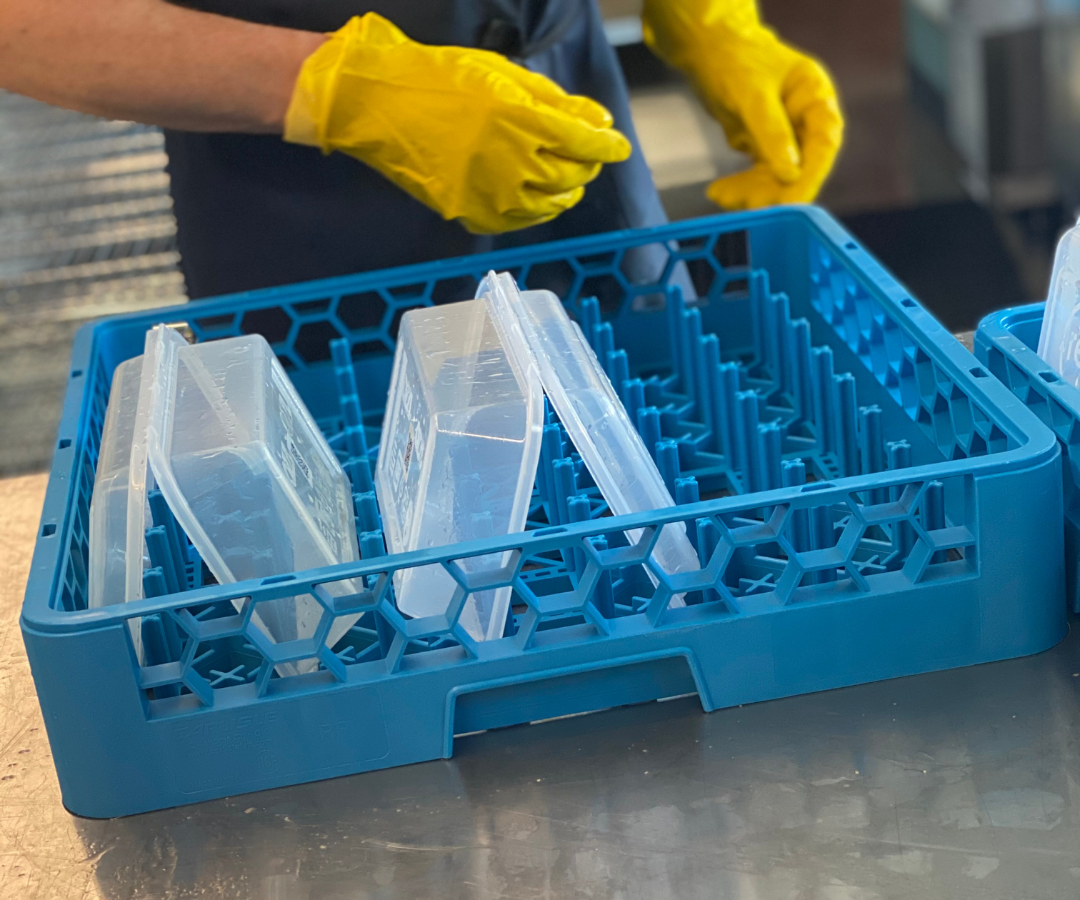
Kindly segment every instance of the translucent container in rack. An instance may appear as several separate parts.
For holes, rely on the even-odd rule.
[[[160,326],[147,333],[143,381],[152,373],[146,453],[155,479],[178,522],[214,576],[222,583],[264,578],[358,559],[358,550],[350,485],[344,472],[265,339],[257,334],[189,346],[177,333]],[[307,594],[259,603],[252,619],[274,643],[314,637],[323,609],[315,598]],[[336,617],[325,643],[331,647],[356,620],[356,616]],[[327,586],[331,593],[346,594],[363,589],[358,583],[348,581]],[[282,673],[315,667],[314,659],[277,666]]]
[[[477,294],[484,299],[508,346],[522,358],[521,366],[536,366],[543,388],[563,426],[612,512],[619,515],[673,507],[674,501],[642,439],[634,427],[593,350],[556,295],[548,291],[520,291],[510,274],[491,272],[481,284]],[[653,558],[668,575],[700,569],[697,554],[690,542],[683,523],[665,525],[653,550]],[[682,605],[681,596],[674,597],[673,605]],[[630,540],[637,540],[637,533],[629,533]]]
[[[390,554],[524,531],[539,457],[543,417],[543,394],[535,370],[525,370],[507,353],[482,299],[408,311],[401,320],[375,479],[379,506]],[[413,617],[445,615],[459,587],[443,566],[426,566],[399,571],[394,582],[397,607]],[[511,592],[509,587],[469,595],[458,622],[476,640],[499,638],[503,633]],[[468,572],[498,568],[508,560],[497,555],[468,559],[461,564]]]
[[[132,599],[126,596],[127,524],[130,464],[141,378],[142,355],[121,363],[114,374],[103,429],[93,494],[90,508],[88,582],[88,606],[97,607]]]
[[[93,608],[142,598],[142,572],[146,565],[144,533],[150,517],[147,499],[145,440],[148,403],[144,395],[140,406],[143,357],[139,356],[121,363],[114,374],[104,423],[89,517],[88,606]],[[128,622],[137,658],[143,659],[140,621],[131,618]],[[129,558],[133,577],[128,577]],[[141,471],[136,461],[141,459]]]
[[[1038,355],[1069,383],[1080,388],[1080,221],[1060,238],[1057,246],[1045,311],[1038,344]]]

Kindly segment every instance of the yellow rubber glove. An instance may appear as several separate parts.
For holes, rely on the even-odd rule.
[[[628,140],[612,127],[612,117],[604,107],[585,97],[569,95],[555,83],[492,52],[457,47],[424,45],[408,39],[396,26],[373,12],[350,20],[303,63],[286,117],[284,140],[319,147],[328,154],[336,149],[363,161],[448,220],[458,220],[471,232],[485,234],[515,230],[551,220],[581,200],[585,185],[596,177],[603,164],[622,161],[632,153]]]
[[[752,169],[714,181],[707,190],[709,198],[726,209],[756,208],[781,203],[813,201],[828,175],[842,143],[844,125],[835,88],[822,64],[787,45],[760,22],[754,0],[645,0],[643,16],[644,41],[657,55],[686,74],[710,113],[721,123],[732,147],[748,154],[756,161]]]

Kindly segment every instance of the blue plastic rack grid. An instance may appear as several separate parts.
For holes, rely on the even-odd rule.
[[[1056,436],[1062,448],[1065,545],[1066,593],[1069,606],[1074,613],[1080,613],[1080,390],[1064,381],[1036,354],[1045,304],[1039,303],[997,312],[984,318],[977,328],[974,346],[976,355]]]
[[[696,692],[705,710],[901,675],[1022,655],[1048,648],[1064,634],[1060,452],[1052,435],[823,211],[793,207],[704,219],[239,295],[97,322],[80,331],[21,624],[66,804],[83,816],[111,816],[452,755],[455,734]],[[361,562],[228,586],[216,585],[162,503],[153,497],[145,600],[86,609],[87,514],[110,378],[118,363],[141,352],[147,327],[183,319],[200,342],[257,331],[268,338],[353,479]],[[412,554],[386,556],[370,476],[398,322],[407,308],[468,298],[490,269],[511,271],[524,287],[554,289],[583,326],[677,499],[675,508],[612,518],[559,423],[549,412],[528,531]],[[460,587],[445,616],[407,619],[393,606],[393,572],[416,565],[443,565]],[[325,612],[310,638],[274,645],[251,621],[257,603],[304,593],[315,597]],[[513,608],[502,639],[476,643],[458,625],[458,614],[471,591],[513,587]],[[684,523],[701,559],[701,570],[669,577],[650,557],[659,529]],[[508,551],[510,562],[499,571],[467,574],[455,560]],[[325,641],[333,617],[362,614],[356,625],[332,648]],[[366,587],[359,595],[332,597],[325,584],[355,577]],[[279,678],[274,664],[302,659],[311,671]],[[145,656],[136,657],[127,620],[141,628]]]

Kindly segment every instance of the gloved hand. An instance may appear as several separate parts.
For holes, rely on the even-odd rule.
[[[760,22],[754,0],[645,0],[643,16],[644,41],[657,55],[686,74],[710,113],[722,124],[731,147],[749,154],[756,162],[750,170],[713,181],[706,193],[718,205],[730,209],[756,208],[780,203],[813,201],[829,173],[842,142],[844,124],[834,86],[826,70],[815,60],[783,43]]]
[[[577,203],[603,164],[622,161],[630,155],[631,145],[612,125],[612,117],[604,107],[585,97],[569,95],[555,83],[492,52],[448,46],[427,46],[408,39],[396,26],[373,12],[350,20],[302,64],[287,114],[284,135],[286,141],[320,147],[326,154],[338,149],[368,164],[448,220],[457,219],[473,233],[500,233],[549,221]]]

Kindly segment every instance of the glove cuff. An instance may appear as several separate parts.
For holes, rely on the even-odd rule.
[[[774,37],[771,31],[761,23],[755,0],[646,0],[642,17],[644,41],[655,54],[692,77],[700,65],[712,65],[717,54],[725,52],[723,48],[756,44]]]
[[[373,26],[390,25],[372,12],[362,17],[353,17],[341,29],[328,35],[326,41],[304,61],[299,72],[285,117],[283,139],[288,142],[318,147],[326,154],[334,150],[328,131],[340,71],[353,46],[366,40]]]
[[[340,31],[333,35],[304,61],[299,72],[285,117],[283,139],[287,142],[319,147],[326,152],[325,131],[336,80],[335,73],[343,56],[344,42]]]
[[[753,36],[762,26],[755,0],[710,0],[704,7],[700,15],[699,27],[713,33],[727,33],[745,38]]]
[[[283,139],[287,142],[310,146],[322,147],[319,134],[318,94],[313,90],[313,86],[303,77],[303,69],[296,83],[284,120]]]

